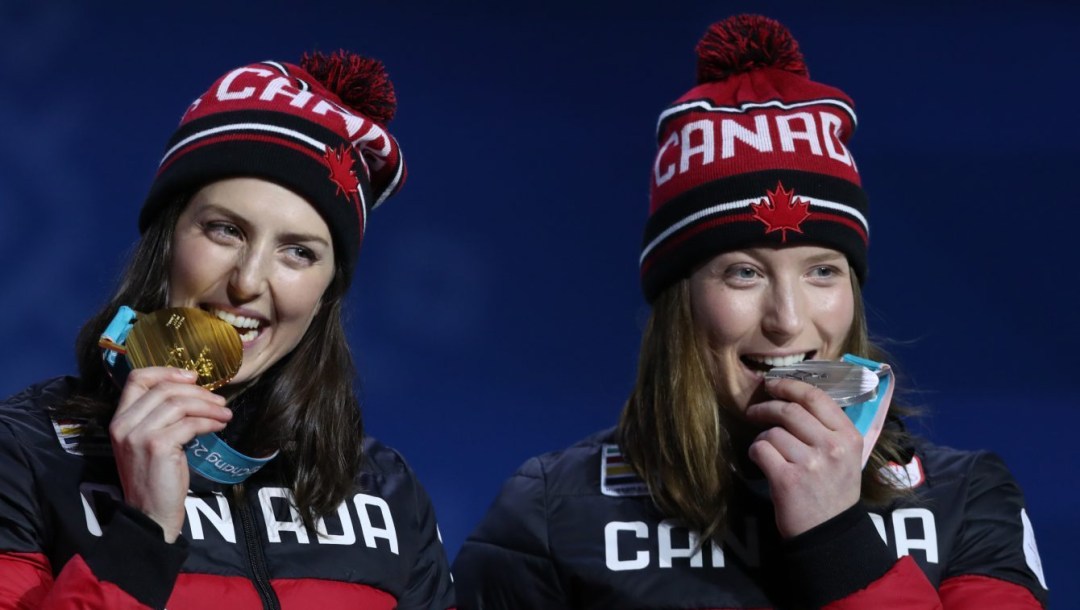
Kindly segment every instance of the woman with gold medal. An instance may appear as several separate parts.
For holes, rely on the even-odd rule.
[[[0,406],[0,608],[290,608],[337,607],[446,609],[454,604],[452,587],[430,500],[399,454],[364,435],[351,358],[342,324],[342,301],[352,277],[369,212],[401,188],[406,172],[398,144],[386,129],[397,105],[392,86],[380,62],[344,52],[306,55],[298,65],[268,61],[240,67],[221,76],[187,110],[170,141],[138,220],[142,235],[113,297],[83,328],[76,343],[80,376],[54,379],[32,386]]]

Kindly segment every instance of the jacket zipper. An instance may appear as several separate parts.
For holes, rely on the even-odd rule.
[[[265,609],[270,610],[280,610],[280,603],[270,583],[270,579],[266,564],[266,559],[255,528],[255,520],[249,503],[244,497],[238,504],[240,520],[245,539],[246,548],[254,585]]]

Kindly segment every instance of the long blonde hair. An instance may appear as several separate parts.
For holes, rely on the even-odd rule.
[[[730,407],[719,403],[714,380],[715,369],[707,341],[693,319],[688,278],[669,286],[655,301],[642,339],[636,383],[621,415],[617,436],[623,455],[647,485],[659,509],[700,532],[703,541],[722,533],[732,493],[742,440],[748,433],[748,426]],[[901,427],[885,426],[862,474],[862,501],[879,506],[905,494],[876,475],[889,461],[900,461],[907,435]],[[853,275],[852,285],[855,303],[854,321],[844,344],[844,352],[881,361],[885,354],[869,340],[860,288]]]

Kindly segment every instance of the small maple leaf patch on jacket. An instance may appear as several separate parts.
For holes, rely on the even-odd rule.
[[[757,203],[752,203],[751,207],[755,218],[766,225],[766,234],[781,230],[782,242],[786,242],[786,233],[789,229],[802,234],[801,223],[810,216],[809,203],[795,196],[793,189],[786,191],[779,181],[775,191],[767,191],[767,199],[763,199]]]
[[[342,194],[359,206],[359,187],[360,183],[353,168],[354,164],[353,150],[342,144],[336,151],[327,145],[323,160],[329,171],[329,178],[337,189],[335,194]]]

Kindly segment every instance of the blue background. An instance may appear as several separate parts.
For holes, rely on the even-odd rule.
[[[872,332],[891,348],[914,401],[928,412],[916,426],[940,443],[998,451],[1025,488],[1055,607],[1080,606],[1080,585],[1072,575],[1080,509],[1075,467],[1078,414],[1073,360],[1080,337],[1076,305],[1080,128],[1075,109],[1080,7],[1062,3],[820,2],[633,2],[463,3],[401,3],[262,2],[257,4],[193,1],[164,5],[13,1],[0,3],[0,289],[1,395],[41,378],[74,370],[71,343],[81,323],[106,297],[136,232],[134,220],[166,140],[188,103],[231,67],[265,59],[295,61],[305,50],[347,48],[385,60],[399,95],[399,114],[390,129],[402,144],[410,175],[403,192],[373,214],[351,298],[349,327],[363,382],[367,429],[405,454],[433,496],[451,558],[509,473],[528,456],[558,448],[614,423],[633,378],[640,330],[646,315],[636,273],[657,113],[694,83],[694,44],[711,21],[749,9],[785,22],[800,42],[813,78],[843,88],[856,102],[860,125],[851,146],[871,199],[871,277],[866,289]]]

